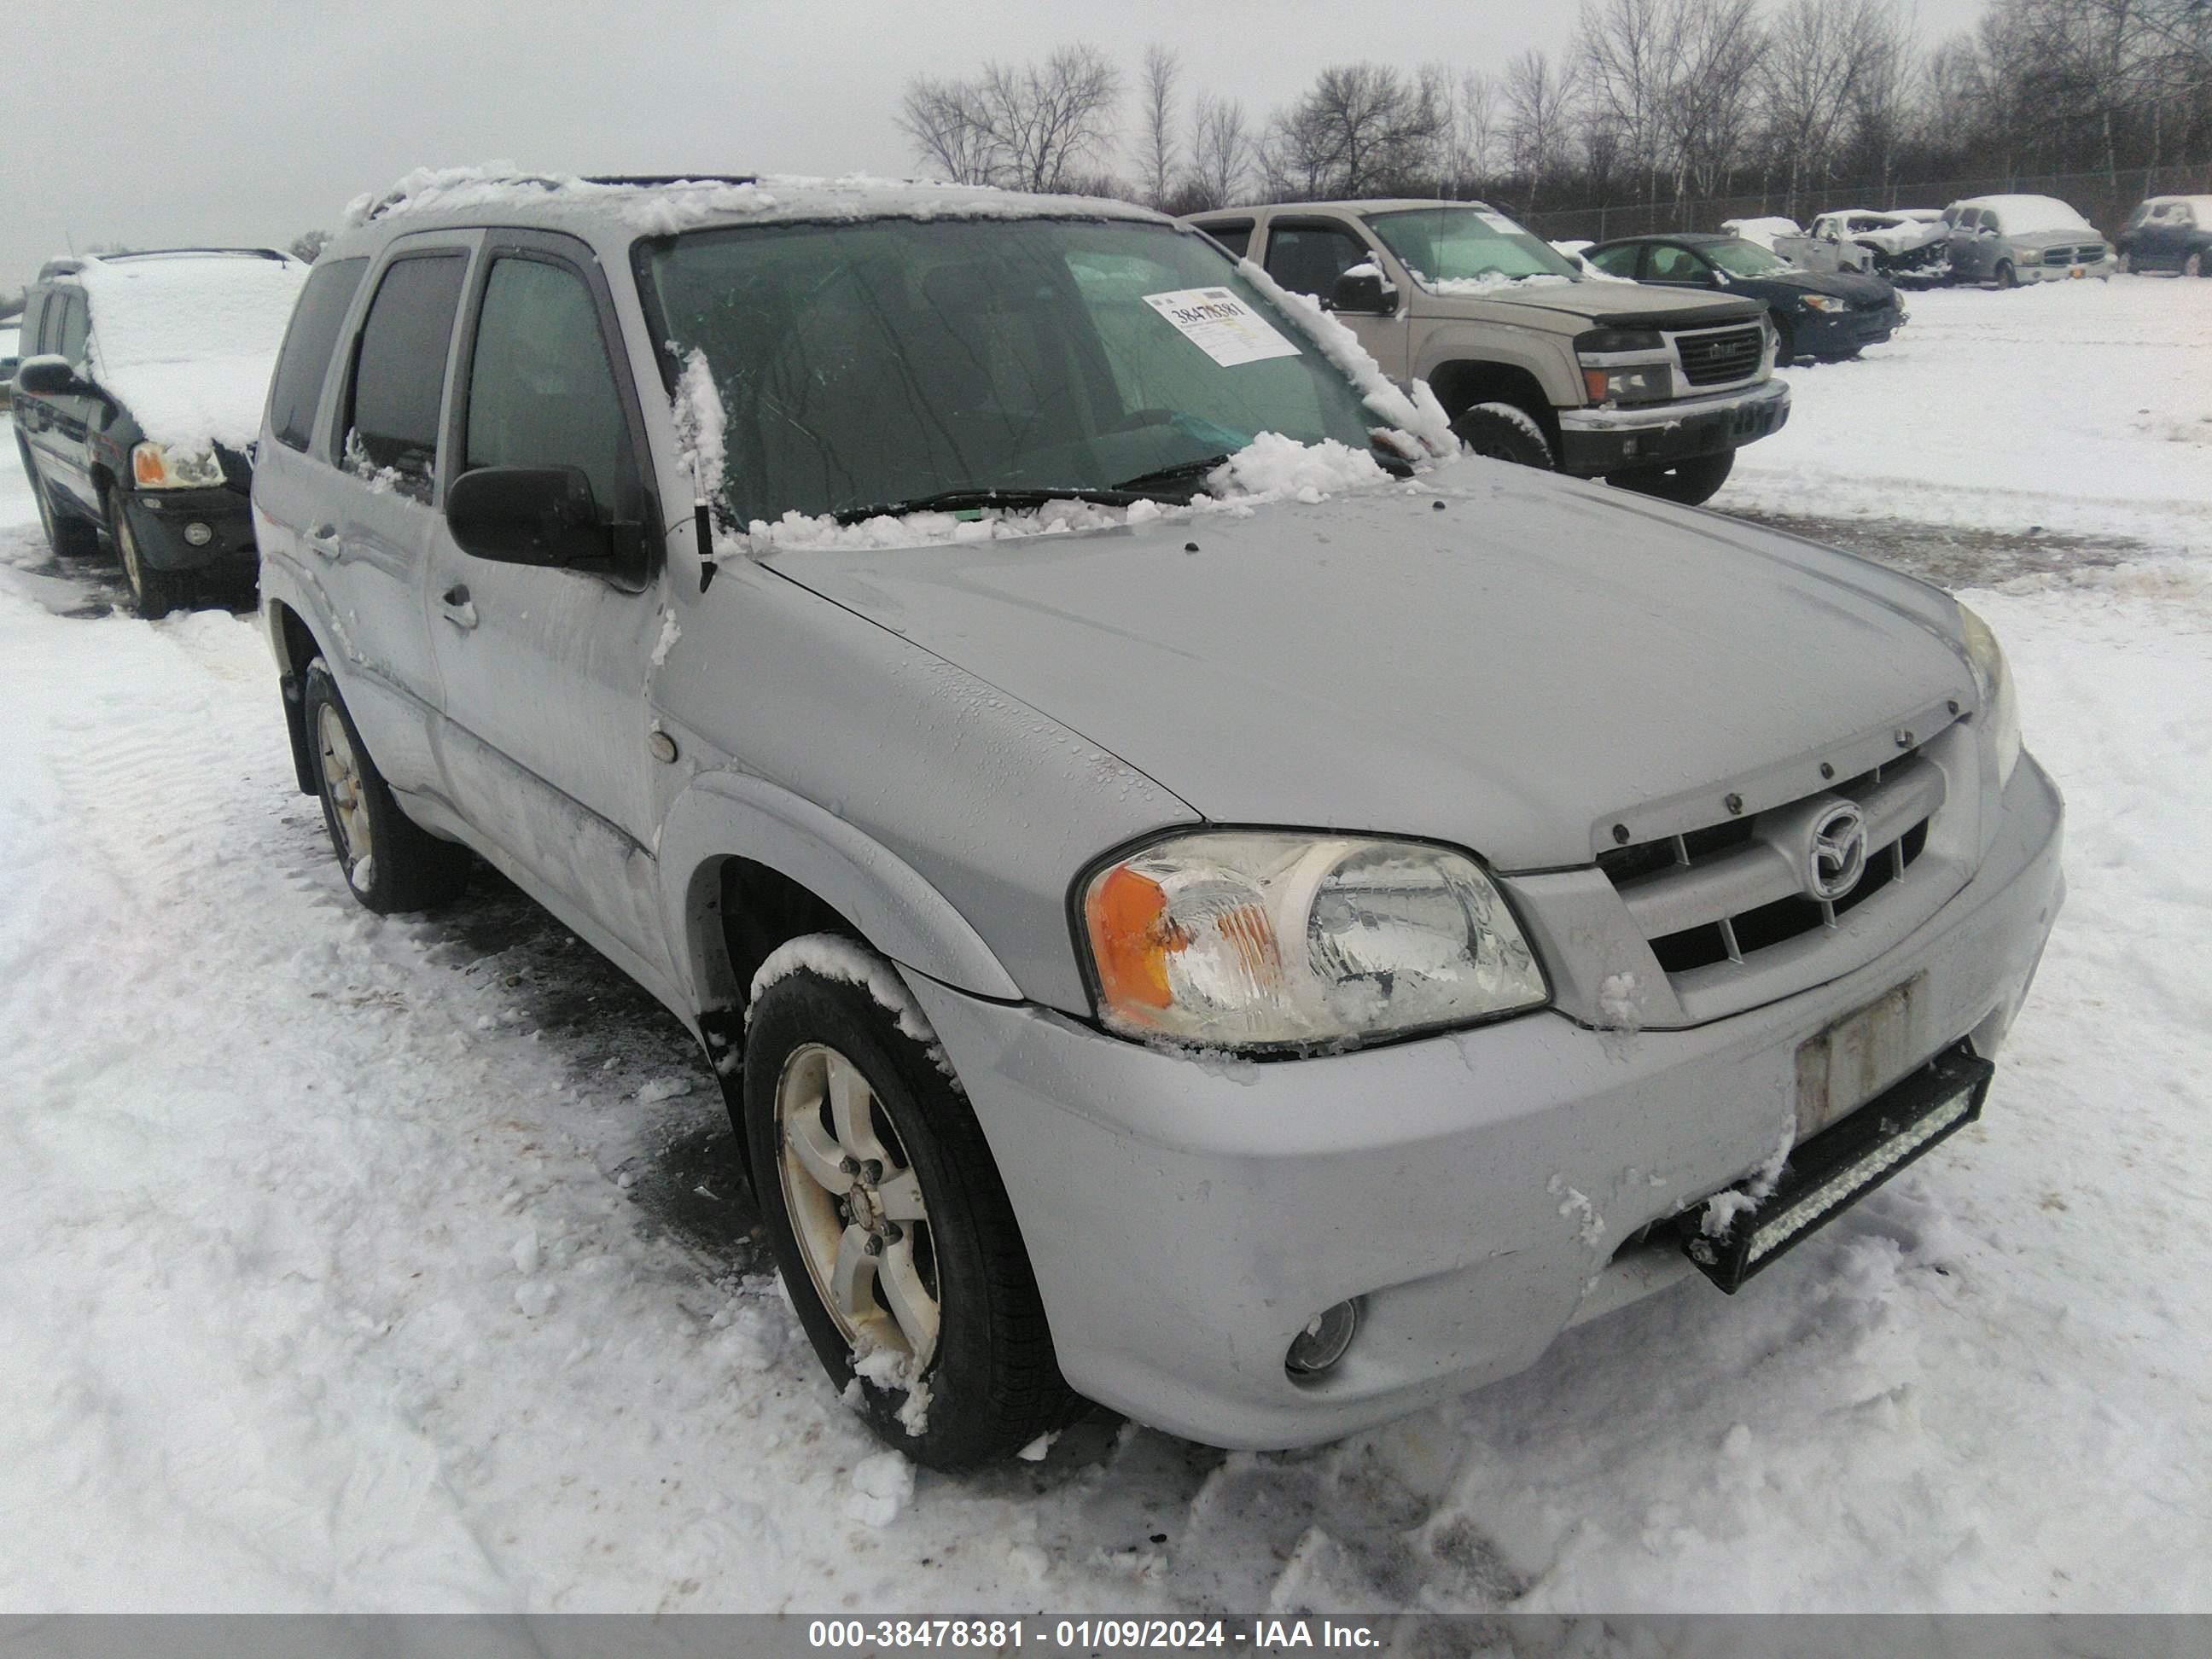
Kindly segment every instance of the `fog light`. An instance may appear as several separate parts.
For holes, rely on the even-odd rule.
[[[1341,1361],[1358,1328],[1358,1310],[1356,1301],[1347,1301],[1334,1305],[1316,1316],[1290,1345],[1285,1356],[1285,1370],[1293,1376],[1313,1376],[1326,1371]]]
[[[196,548],[207,546],[213,539],[212,527],[203,522],[194,521],[185,526],[183,534],[187,544]]]

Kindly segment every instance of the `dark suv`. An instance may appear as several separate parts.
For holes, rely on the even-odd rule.
[[[189,601],[203,586],[246,586],[253,579],[257,556],[248,501],[250,458],[275,358],[307,268],[276,250],[184,249],[49,261],[27,296],[13,414],[19,447],[49,541],[58,554],[88,557],[105,538],[112,546],[138,612],[156,617]]]
[[[2119,270],[2171,270],[2188,277],[2212,275],[2212,195],[2155,197],[2142,201],[2131,213],[2116,240]]]

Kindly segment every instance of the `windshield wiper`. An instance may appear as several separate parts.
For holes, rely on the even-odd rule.
[[[1079,501],[1109,506],[1128,506],[1139,498],[1125,488],[1105,489],[1078,486],[1056,488],[957,489],[898,501],[837,511],[830,516],[839,525],[849,525],[881,516],[896,516],[926,511],[957,511],[997,507],[1040,507],[1056,501]]]
[[[1231,458],[1225,453],[1212,455],[1149,471],[1121,482],[1115,488],[1121,490],[1139,490],[1148,487],[1170,484],[1187,481],[1200,481]]]

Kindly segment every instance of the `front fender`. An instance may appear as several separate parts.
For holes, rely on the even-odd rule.
[[[773,869],[811,892],[858,928],[874,948],[902,966],[978,996],[1005,1001],[1019,1000],[1023,993],[988,945],[962,914],[911,866],[853,824],[791,792],[750,774],[720,769],[700,774],[673,804],[664,822],[658,855],[667,912],[675,921],[700,1008],[735,1007],[747,988],[733,984],[718,938],[721,863],[733,856]]]

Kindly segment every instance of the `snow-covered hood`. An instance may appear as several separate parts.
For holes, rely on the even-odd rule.
[[[798,550],[769,556],[769,568],[960,666],[1117,756],[1215,821],[1356,829],[1428,836],[1472,847],[1506,870],[1587,862],[1595,827],[1637,805],[1712,787],[1892,724],[1942,698],[1973,696],[1948,599],[1864,561],[1726,520],[1493,462],[1468,459],[1410,483],[1305,504],[1153,521],[1066,537],[872,550]]]
[[[2069,227],[2045,228],[2006,234],[2004,240],[2013,246],[2041,250],[2055,246],[2075,246],[2103,240],[2102,234],[2093,227],[2084,224]]]

